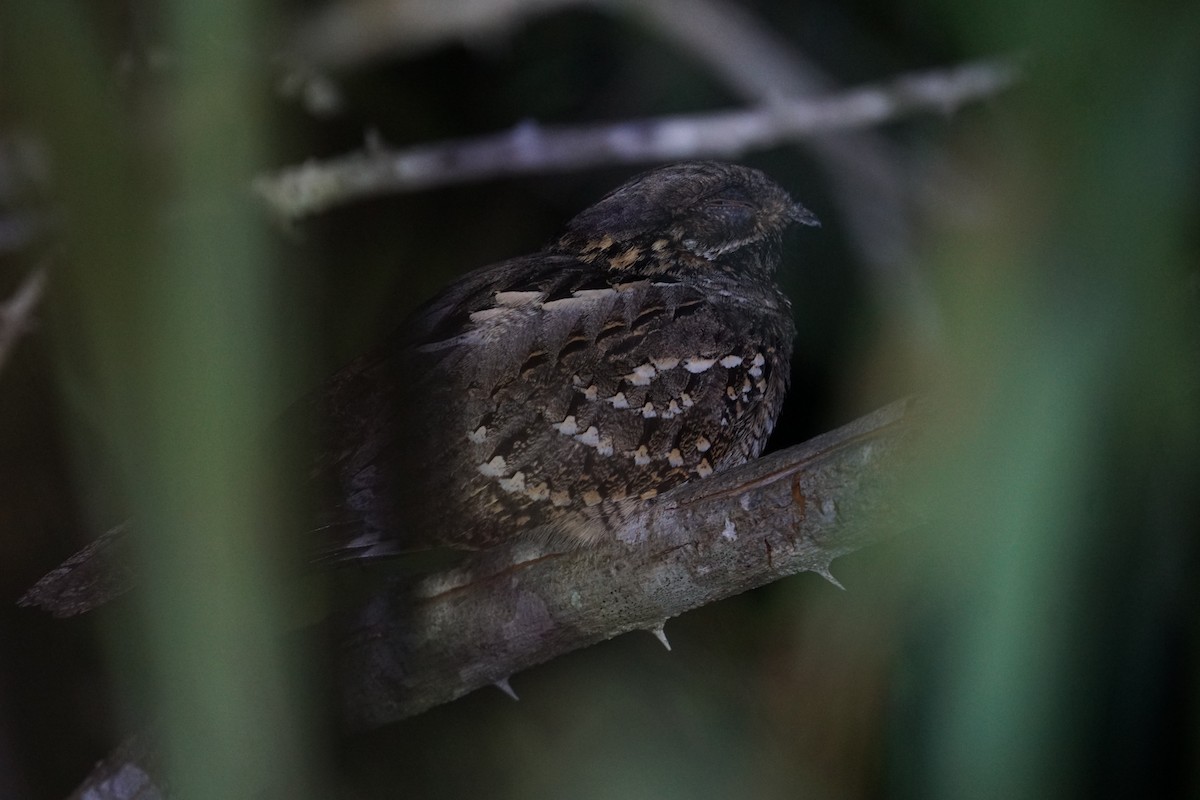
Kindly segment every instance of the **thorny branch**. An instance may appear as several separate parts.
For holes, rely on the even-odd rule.
[[[919,518],[898,489],[910,443],[920,430],[920,406],[904,399],[813,440],[672,491],[621,530],[616,539],[573,552],[546,552],[525,544],[474,554],[463,566],[427,579],[415,587],[399,580],[382,587],[335,623],[341,712],[347,728],[360,730],[392,723],[493,683],[507,690],[510,675],[563,654],[638,629],[661,636],[665,621],[689,610],[805,570],[829,576],[830,561],[913,525]],[[153,747],[127,745],[102,762],[72,796],[117,800],[157,796]]]
[[[906,75],[880,85],[861,88],[823,99],[788,99],[745,110],[663,117],[613,124],[542,127],[529,122],[502,134],[391,151],[381,146],[322,162],[312,162],[256,179],[254,188],[284,217],[303,217],[357,199],[385,193],[409,191],[505,175],[537,173],[603,164],[648,162],[706,157],[736,157],[747,150],[832,131],[865,127],[923,111],[951,112],[966,103],[991,96],[1015,82],[1016,68],[1002,62],[979,62],[947,70]]]
[[[912,517],[893,488],[902,472],[903,446],[915,427],[911,401],[900,401],[811,441],[673,491],[621,529],[613,540],[571,552],[547,552],[521,545],[478,555],[466,568],[425,581],[415,591],[399,583],[375,596],[350,619],[341,652],[343,715],[351,729],[369,728],[400,720],[558,656],[632,630],[660,631],[668,618],[804,570],[828,576],[831,560],[911,525]]]

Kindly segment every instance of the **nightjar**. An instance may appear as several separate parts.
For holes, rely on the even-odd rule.
[[[772,430],[787,387],[794,329],[790,304],[773,279],[780,260],[781,234],[792,222],[817,225],[815,217],[758,170],[717,162],[686,162],[635,176],[569,222],[563,235],[541,251],[479,269],[460,278],[414,313],[385,344],[336,373],[309,401],[320,439],[310,472],[319,527],[331,558],[368,557],[437,545],[479,550],[523,536],[581,545],[605,535],[642,504],[671,488],[757,457]]]

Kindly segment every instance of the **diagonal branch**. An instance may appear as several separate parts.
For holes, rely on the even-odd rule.
[[[896,489],[905,468],[908,444],[919,431],[919,410],[912,399],[899,401],[808,442],[673,491],[622,530],[619,539],[572,552],[543,552],[526,545],[475,554],[464,566],[411,587],[398,580],[378,590],[338,622],[338,687],[345,726],[358,730],[393,723],[492,683],[507,688],[507,676],[571,651],[641,628],[661,637],[664,621],[687,611],[804,570],[829,577],[830,561],[914,525],[920,516]],[[98,765],[71,797],[134,800],[163,796],[157,755],[150,736],[133,737]]]
[[[404,192],[507,175],[539,173],[605,164],[653,162],[706,157],[734,158],[742,153],[837,130],[857,129],[928,111],[950,113],[965,104],[991,96],[1009,87],[1017,78],[1016,68],[1006,62],[977,62],[946,70],[913,74],[825,98],[781,99],[751,109],[653,118],[612,124],[543,127],[529,122],[500,134],[396,150],[374,147],[322,162],[311,162],[256,179],[254,188],[280,215],[293,218],[313,214],[350,201],[393,192]]]
[[[827,576],[831,560],[911,525],[915,516],[891,489],[902,473],[903,446],[915,428],[911,401],[900,401],[811,441],[673,491],[617,533],[618,539],[571,552],[548,552],[525,545],[475,555],[465,568],[429,579],[415,588],[399,582],[377,593],[345,621],[340,658],[343,717],[353,730],[391,723],[495,682],[503,684],[512,673],[631,630],[660,631],[667,618],[807,569]]]

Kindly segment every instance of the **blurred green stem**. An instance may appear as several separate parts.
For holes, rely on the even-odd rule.
[[[278,362],[270,254],[247,187],[265,146],[268,68],[256,45],[259,4],[240,0],[165,3],[166,32],[172,60],[163,85],[118,96],[110,62],[99,54],[87,7],[57,2],[12,4],[5,10],[19,100],[49,143],[69,224],[58,332],[65,357],[73,351],[86,370],[84,402],[118,455],[126,495],[134,509],[144,585],[138,609],[148,650],[149,696],[159,724],[173,797],[304,797],[311,788],[311,763],[305,759],[295,658],[284,664],[281,559],[267,548],[282,521],[269,487],[264,433],[277,410],[274,364]],[[128,639],[113,644],[118,653],[131,647]],[[78,379],[78,363],[63,370]]]
[[[947,590],[947,645],[940,662],[919,797],[1061,797],[1065,786],[1091,787],[1098,766],[1088,763],[1094,731],[1103,729],[1103,677],[1115,657],[1105,644],[1126,634],[1103,612],[1117,601],[1102,576],[1123,573],[1130,565],[1113,563],[1112,522],[1148,501],[1138,494],[1139,470],[1174,462],[1169,452],[1197,445],[1193,405],[1198,371],[1186,330],[1189,224],[1189,200],[1197,170],[1199,13],[1165,16],[1122,4],[996,3],[944,4],[946,17],[958,16],[964,39],[982,49],[1028,47],[1035,58],[1008,129],[965,149],[979,160],[966,165],[987,203],[974,231],[937,241],[937,261],[947,285],[950,351],[944,380],[958,396],[961,439],[933,482],[946,510],[945,542],[952,573],[929,576]],[[1122,542],[1124,559],[1144,557],[1141,541]]]

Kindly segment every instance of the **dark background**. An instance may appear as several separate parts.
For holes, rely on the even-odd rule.
[[[886,269],[866,261],[820,156],[800,142],[738,159],[765,171],[823,219],[823,228],[789,233],[781,281],[794,301],[799,332],[792,391],[772,446],[794,444],[912,391],[947,397],[942,447],[914,489],[934,512],[928,525],[835,563],[845,594],[813,575],[796,576],[670,622],[670,654],[649,636],[632,633],[514,677],[519,704],[488,689],[389,729],[334,743],[312,733],[314,797],[327,790],[348,797],[1200,797],[1197,378],[1198,208],[1197,13],[1193,3],[1144,6],[913,2],[762,2],[740,5],[842,87],[981,57],[1017,56],[1027,71],[1020,87],[949,116],[918,116],[877,129],[907,192],[900,212],[911,251]],[[64,797],[152,703],[141,684],[147,645],[136,601],[63,622],[13,604],[30,584],[132,508],[103,408],[91,394],[104,367],[88,327],[87,250],[74,247],[52,279],[36,318],[0,375],[0,797]],[[255,173],[359,149],[369,132],[391,148],[495,132],[523,122],[580,123],[729,108],[747,103],[698,60],[628,9],[573,8],[532,15],[506,29],[329,71],[341,110],[319,115],[277,89],[290,72],[276,57],[293,25],[320,7],[308,2],[274,9],[253,49],[230,45],[225,57],[261,70],[268,139]],[[248,203],[271,257],[261,268],[275,289],[276,409],[368,346],[447,281],[472,268],[540,248],[570,217],[642,167],[610,167],[480,182],[361,201],[288,224]],[[31,73],[16,70],[0,97],[0,220],[40,220],[0,250],[0,297],[4,297],[81,222],[51,136],[61,95],[41,91]],[[157,125],[155,97],[173,71],[168,3],[108,1],[75,8],[79,32],[95,49],[88,85],[101,85],[144,163],[138,181],[154,183],[155,154],[172,141]],[[30,44],[52,53],[67,40],[10,6],[0,40],[10,68]],[[889,290],[897,271],[913,278],[934,325]]]

